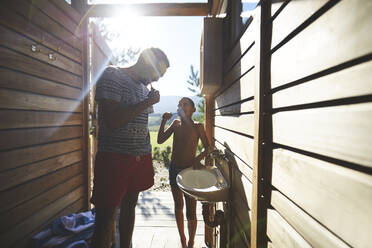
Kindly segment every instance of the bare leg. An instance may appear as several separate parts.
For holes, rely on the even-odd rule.
[[[116,208],[96,208],[95,225],[94,232],[93,234],[91,247],[94,248],[108,248],[111,246],[112,236],[112,232],[113,222],[115,218],[116,212]]]
[[[183,248],[186,248],[186,238],[184,232],[184,225],[183,206],[183,194],[181,190],[177,187],[171,186],[172,193],[174,201],[175,207],[175,215],[177,226],[179,233],[181,241],[181,243]]]
[[[131,243],[133,231],[135,220],[135,208],[137,203],[138,197],[138,192],[134,193],[128,193],[125,195],[121,204],[120,217],[119,221],[120,241],[120,247],[123,248],[129,248]]]
[[[188,223],[188,229],[189,235],[188,248],[193,248],[196,231],[197,226],[196,209],[196,200],[186,195],[185,194],[186,208],[186,215]]]

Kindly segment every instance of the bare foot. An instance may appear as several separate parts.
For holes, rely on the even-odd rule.
[[[189,241],[188,244],[187,248],[193,248],[194,244],[194,241]]]

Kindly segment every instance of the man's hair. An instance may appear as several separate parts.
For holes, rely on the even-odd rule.
[[[141,53],[138,59],[138,62],[153,65],[151,66],[156,66],[158,70],[162,61],[166,66],[168,69],[169,65],[169,61],[165,53],[160,49],[151,47],[151,48],[144,49]]]
[[[191,98],[187,97],[183,97],[183,98],[188,100],[193,108],[195,108],[195,104],[193,100]]]

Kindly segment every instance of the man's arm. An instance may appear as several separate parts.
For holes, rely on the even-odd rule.
[[[122,106],[117,102],[112,100],[104,99],[99,102],[99,107],[102,107],[103,113],[103,118],[106,124],[110,128],[118,128],[123,127],[126,125],[149,107],[155,103],[159,102],[160,98],[159,92],[154,90],[150,92],[147,98],[143,101],[137,104],[130,106]]]
[[[174,127],[177,123],[178,120],[174,120],[170,126],[164,132],[165,123],[171,118],[172,114],[170,113],[164,113],[162,117],[162,121],[160,126],[159,128],[157,140],[158,144],[162,144],[163,143],[171,136],[174,131]]]

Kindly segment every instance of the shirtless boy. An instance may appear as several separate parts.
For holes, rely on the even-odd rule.
[[[209,146],[203,125],[204,124],[196,123],[192,120],[192,115],[195,111],[194,103],[190,98],[184,97],[179,101],[177,112],[181,119],[182,120],[174,120],[170,126],[164,131],[165,123],[171,118],[172,114],[167,112],[163,114],[161,123],[158,134],[157,142],[160,144],[164,143],[174,132],[173,143],[173,149],[171,158],[171,162],[169,166],[169,176],[170,184],[175,205],[175,214],[178,230],[180,235],[181,243],[183,248],[191,248],[193,247],[197,224],[196,213],[196,200],[184,194],[178,187],[176,181],[176,177],[179,172],[184,169],[193,166],[194,168],[202,166],[200,162],[207,154]],[[184,233],[183,196],[184,196],[186,204],[186,214],[188,225],[189,240],[186,247],[186,238]],[[195,158],[199,137],[204,145],[204,151]]]

